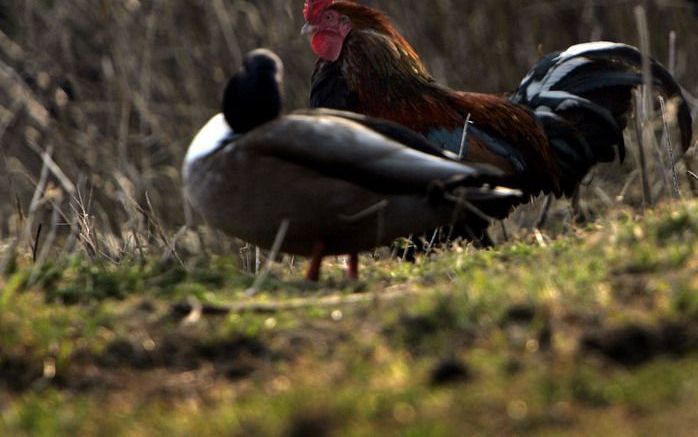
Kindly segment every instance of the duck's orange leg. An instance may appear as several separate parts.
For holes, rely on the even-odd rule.
[[[321,242],[316,242],[313,248],[310,261],[306,275],[306,281],[317,282],[319,281],[322,259],[324,255],[324,251],[325,245]]]
[[[347,273],[348,278],[352,280],[358,280],[359,276],[359,256],[355,253],[351,253],[349,257]]]

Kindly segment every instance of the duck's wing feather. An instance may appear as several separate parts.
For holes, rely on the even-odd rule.
[[[337,178],[379,193],[388,194],[415,194],[426,193],[434,184],[474,186],[490,183],[501,176],[500,171],[488,166],[465,164],[427,153],[417,148],[408,147],[394,140],[401,139],[411,144],[418,142],[415,134],[394,124],[380,125],[375,119],[362,123],[347,116],[309,114],[293,114],[267,124],[246,135],[238,141],[241,150],[273,157],[298,165],[326,176]]]
[[[341,118],[358,123],[391,139],[408,147],[430,155],[448,159],[457,159],[457,155],[445,150],[427,139],[426,137],[398,123],[383,119],[371,117],[356,113],[332,109],[321,108],[319,109],[305,109],[294,111],[293,114],[315,116],[329,116]]]

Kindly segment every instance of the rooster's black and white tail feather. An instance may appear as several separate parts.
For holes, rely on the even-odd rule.
[[[591,167],[598,162],[609,162],[615,160],[617,148],[621,161],[625,155],[625,147],[622,133],[627,124],[634,88],[643,84],[642,68],[643,56],[640,51],[630,45],[608,42],[595,42],[572,46],[564,52],[552,53],[537,63],[510,97],[510,101],[530,107],[545,129],[551,144],[557,154],[561,170],[563,191],[570,196]],[[681,145],[684,152],[690,147],[692,136],[692,118],[690,108],[680,87],[672,76],[661,64],[652,59],[651,68],[653,83],[659,93],[676,103],[678,123],[681,133]]]

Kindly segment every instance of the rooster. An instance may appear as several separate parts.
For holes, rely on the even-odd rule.
[[[357,112],[398,122],[422,134],[429,140],[471,162],[487,163],[499,167],[528,198],[541,193],[571,196],[592,166],[600,162],[612,162],[618,156],[622,162],[625,155],[623,132],[626,126],[634,88],[642,84],[643,55],[635,48],[625,44],[602,42],[575,45],[565,51],[549,54],[536,64],[514,92],[507,97],[456,91],[436,82],[414,49],[398,31],[383,12],[351,1],[331,0],[306,0],[304,11],[306,22],[301,33],[310,36],[312,49],[319,59],[313,74],[310,105]],[[692,121],[690,109],[680,87],[668,71],[654,60],[650,60],[654,88],[675,103],[683,152],[689,148],[692,138]],[[489,215],[505,216],[517,200],[508,205]]]

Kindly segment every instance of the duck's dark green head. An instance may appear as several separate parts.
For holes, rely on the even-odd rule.
[[[265,123],[278,117],[282,111],[283,101],[282,94],[283,64],[279,57],[271,51],[264,49],[256,49],[245,56],[241,70],[233,76],[226,87],[223,102],[223,112],[227,122],[236,134],[243,134]]]

